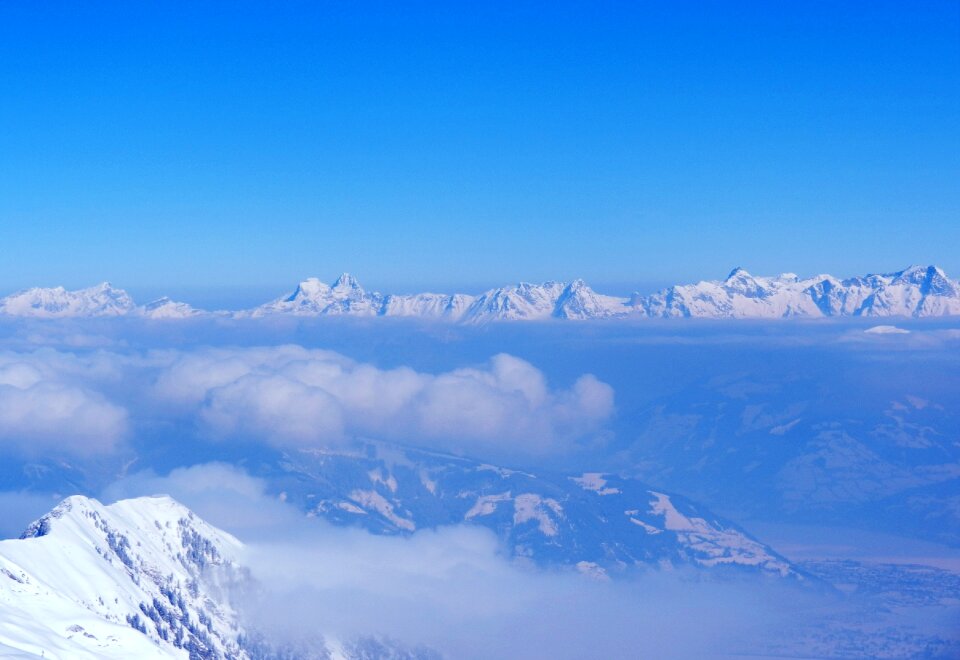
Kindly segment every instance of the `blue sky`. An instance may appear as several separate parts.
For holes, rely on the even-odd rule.
[[[735,264],[759,272],[854,274],[934,261],[960,276],[960,4],[934,2],[656,3],[321,3],[3,3],[0,9],[0,291],[31,285],[82,286],[106,279],[135,291],[238,287],[281,289],[310,274],[329,279],[348,269],[370,287],[390,290],[474,288],[516,280],[582,278],[623,291],[653,283],[723,276]]]

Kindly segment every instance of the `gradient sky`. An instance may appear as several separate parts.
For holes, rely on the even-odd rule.
[[[515,280],[584,277],[600,289],[724,276],[734,264],[762,274],[784,271],[846,275],[897,269],[913,263],[938,263],[960,276],[960,2],[945,2],[803,2],[469,3],[6,2],[0,11],[0,294],[29,285],[85,286],[106,279],[135,291],[226,286],[284,288],[311,274],[330,279],[347,269],[369,287],[401,292],[423,287],[468,290]]]

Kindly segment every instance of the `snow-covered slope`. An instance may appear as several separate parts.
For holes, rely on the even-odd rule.
[[[289,454],[278,471],[269,476],[272,483],[285,491],[288,501],[335,524],[358,525],[378,534],[405,534],[420,529],[463,523],[486,526],[499,535],[515,558],[546,566],[565,566],[611,577],[637,567],[686,567],[701,570],[732,570],[795,578],[801,578],[790,562],[734,524],[715,515],[685,498],[652,490],[638,481],[600,473],[569,475],[533,474],[451,456],[370,442],[355,451],[307,450]]]
[[[536,320],[554,317],[583,319],[627,315],[630,310],[626,307],[627,299],[604,296],[594,293],[581,279],[572,283],[548,282],[541,284],[522,283],[490,290],[479,295],[426,293],[407,295],[385,295],[365,291],[353,276],[344,274],[330,287],[314,277],[301,282],[291,294],[252,310],[248,314],[255,317],[280,313],[312,316],[342,315],[408,317],[439,319],[476,323],[497,320]]]
[[[624,317],[631,313],[626,299],[599,294],[594,291],[582,280],[578,279],[565,287],[555,303],[552,315],[558,318],[583,320],[587,319]]]
[[[535,320],[549,318],[552,314],[557,300],[565,287],[563,283],[550,281],[540,285],[522,282],[514,286],[502,287],[488,291],[475,298],[464,314],[464,319],[472,322],[492,320]]]
[[[161,497],[122,501],[110,506],[76,495],[30,526],[19,540],[0,541],[0,655],[12,648],[27,657],[66,658],[211,658],[246,657],[240,645],[242,630],[225,594],[231,583],[246,579],[244,571],[234,562],[241,543],[207,524],[170,498]]]
[[[673,286],[654,294],[623,298],[596,293],[582,280],[538,284],[524,283],[492,289],[478,295],[427,293],[400,295],[365,291],[355,277],[344,273],[330,286],[316,278],[305,279],[289,294],[250,310],[232,313],[240,318],[285,314],[311,316],[413,317],[475,323],[516,320],[697,317],[708,318],[773,318],[796,317],[885,316],[922,317],[960,315],[960,286],[936,266],[912,266],[900,272],[843,279],[824,274],[804,279],[789,273],[773,277],[755,277],[742,268],[734,269],[726,279]],[[86,289],[71,292],[62,288],[30,289],[0,299],[0,314],[39,317],[85,317],[135,314],[148,318],[186,318],[208,313],[165,298],[137,307],[127,293],[106,283]]]
[[[422,293],[410,295],[389,295],[384,298],[380,314],[385,316],[433,318],[440,318],[454,320],[458,320],[463,317],[468,307],[472,304],[474,297],[464,294],[451,294]]]
[[[260,587],[241,563],[243,545],[234,537],[213,527],[167,496],[126,499],[108,506],[80,495],[68,498],[30,526],[18,540],[0,541],[0,657],[80,660],[146,658],[192,660],[374,660],[378,659],[415,660],[438,657],[430,648],[408,649],[391,641],[368,635],[348,640],[327,639],[312,629],[294,646],[277,644],[245,626],[238,610]]]

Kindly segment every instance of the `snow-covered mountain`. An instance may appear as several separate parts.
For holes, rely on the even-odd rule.
[[[803,580],[802,576],[787,560],[731,522],[721,518],[686,498],[650,489],[639,481],[598,473],[570,475],[533,474],[448,455],[369,442],[355,451],[305,450],[287,454],[282,464],[267,477],[276,488],[283,489],[286,499],[302,508],[309,515],[322,517],[336,524],[361,526],[377,534],[407,534],[419,529],[464,523],[484,526],[494,531],[516,559],[546,566],[566,566],[609,578],[634,569],[675,567],[755,573]]]
[[[295,660],[301,658],[336,660],[421,660],[439,657],[427,648],[410,649],[373,635],[347,640],[326,639],[312,630],[306,643],[276,645],[245,625],[238,607],[259,587],[241,561],[243,546],[237,539],[205,522],[166,495],[125,500],[107,506],[84,496],[72,496],[28,527],[19,540],[0,541],[0,657],[61,659],[144,658],[195,660]]]
[[[48,318],[69,317],[117,316],[130,313],[135,310],[135,304],[125,290],[115,288],[107,281],[96,286],[73,291],[68,291],[62,287],[46,288],[31,288],[0,299],[0,313],[10,315]]]
[[[198,310],[185,303],[173,301],[166,296],[138,307],[126,291],[115,287],[106,281],[96,286],[70,291],[62,287],[26,289],[0,299],[0,315],[40,318],[73,318],[139,316],[153,319],[186,318],[204,314],[203,310]]]
[[[960,314],[960,284],[949,279],[942,270],[934,266],[913,266],[898,272],[839,280],[827,274],[803,279],[793,274],[784,274],[774,277],[755,277],[742,268],[734,269],[725,280],[674,286],[648,297],[636,295],[630,302],[640,315],[652,317],[757,318],[863,316],[881,316],[928,317]]]
[[[520,283],[490,290],[474,297],[466,294],[444,294],[386,295],[366,292],[352,276],[344,274],[330,287],[313,278],[302,282],[293,293],[250,312],[255,316],[279,313],[314,315],[402,316],[452,320],[470,323],[515,320],[700,317],[707,318],[777,318],[792,317],[889,316],[924,317],[960,314],[960,286],[936,266],[912,266],[902,271],[841,280],[826,274],[803,279],[789,273],[771,277],[754,276],[741,268],[734,269],[726,279],[674,286],[648,296],[636,294],[627,299],[594,292],[583,280],[566,283],[552,281],[541,284]]]
[[[57,658],[211,658],[246,657],[241,647],[243,631],[226,595],[232,583],[248,578],[235,560],[241,545],[235,538],[208,525],[170,498],[161,497],[122,501],[110,506],[74,495],[30,526],[19,540],[0,541],[0,655]]]
[[[331,286],[315,278],[304,279],[291,293],[253,309],[232,313],[239,317],[260,317],[283,314],[312,316],[411,317],[473,323],[516,320],[697,317],[708,318],[863,317],[923,317],[960,315],[960,285],[935,266],[913,266],[898,272],[841,279],[826,274],[805,278],[789,273],[771,277],[754,276],[738,267],[725,279],[673,286],[651,295],[633,294],[629,299],[596,293],[582,279],[567,283],[550,281],[542,284],[524,283],[496,288],[477,295],[429,293],[401,295],[365,291],[356,278],[344,272]],[[137,307],[127,293],[106,283],[86,289],[69,292],[61,287],[29,289],[0,299],[0,314],[39,317],[78,317],[138,315],[148,318],[187,318],[207,313],[165,298]]]
[[[365,291],[354,277],[345,273],[329,286],[314,278],[302,281],[291,294],[242,314],[257,317],[281,313],[310,316],[345,315],[364,316],[412,317],[476,323],[497,320],[539,320],[552,318],[598,318],[627,315],[630,310],[624,305],[628,300],[595,294],[581,279],[569,284],[554,282],[539,284],[522,283],[490,290],[480,295],[425,293],[406,295],[393,294],[387,295]]]
[[[251,316],[260,316],[273,313],[285,313],[310,316],[323,315],[339,315],[372,316],[379,314],[383,303],[383,297],[377,293],[367,293],[355,278],[347,273],[343,273],[332,285],[328,285],[315,278],[310,278],[300,283],[292,293],[250,311]]]

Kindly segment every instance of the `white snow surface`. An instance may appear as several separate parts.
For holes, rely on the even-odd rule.
[[[416,529],[416,525],[412,521],[397,514],[394,505],[387,500],[384,496],[374,490],[364,490],[358,489],[350,492],[350,497],[360,507],[370,508],[374,510],[399,528],[411,532]]]
[[[713,523],[699,517],[689,517],[678,511],[668,495],[651,491],[653,498],[649,512],[663,517],[663,528],[675,533],[683,544],[698,554],[695,561],[703,566],[734,565],[749,565],[759,567],[766,571],[788,576],[792,570],[788,563],[770,554],[762,544],[750,538],[738,530]],[[638,520],[630,515],[640,512],[626,512],[632,522],[641,526],[650,533],[655,533],[652,527]]]
[[[558,532],[557,518],[563,518],[563,510],[560,504],[555,499],[542,497],[534,493],[523,493],[514,498],[514,514],[513,521],[515,525],[531,521],[535,521],[540,532],[547,537],[557,536]]]
[[[40,658],[58,660],[132,659],[231,660],[290,657],[244,626],[234,606],[261,588],[241,563],[246,549],[236,538],[208,524],[168,496],[144,497],[120,501],[108,506],[89,498],[73,495],[28,527],[20,539],[0,541],[0,658]],[[322,635],[295,657],[339,660],[367,658],[361,646],[351,651],[335,638]],[[411,657],[387,640],[381,646],[393,657]]]
[[[479,496],[473,506],[468,510],[464,516],[464,520],[470,520],[476,517],[491,515],[497,511],[498,503],[513,500],[509,491],[505,493]]]
[[[600,495],[613,495],[621,492],[618,488],[607,487],[607,482],[602,473],[585,473],[580,477],[572,477],[571,480],[585,490],[592,491]]]
[[[232,581],[242,580],[245,574],[234,561],[242,545],[233,537],[207,524],[169,497],[138,498],[105,506],[95,500],[74,495],[29,527],[22,539],[0,541],[0,657],[15,651],[23,657],[63,658],[188,658],[190,645],[207,650],[211,657],[248,657],[237,645],[239,629],[236,614],[222,594]],[[145,613],[155,612],[156,623]]]

